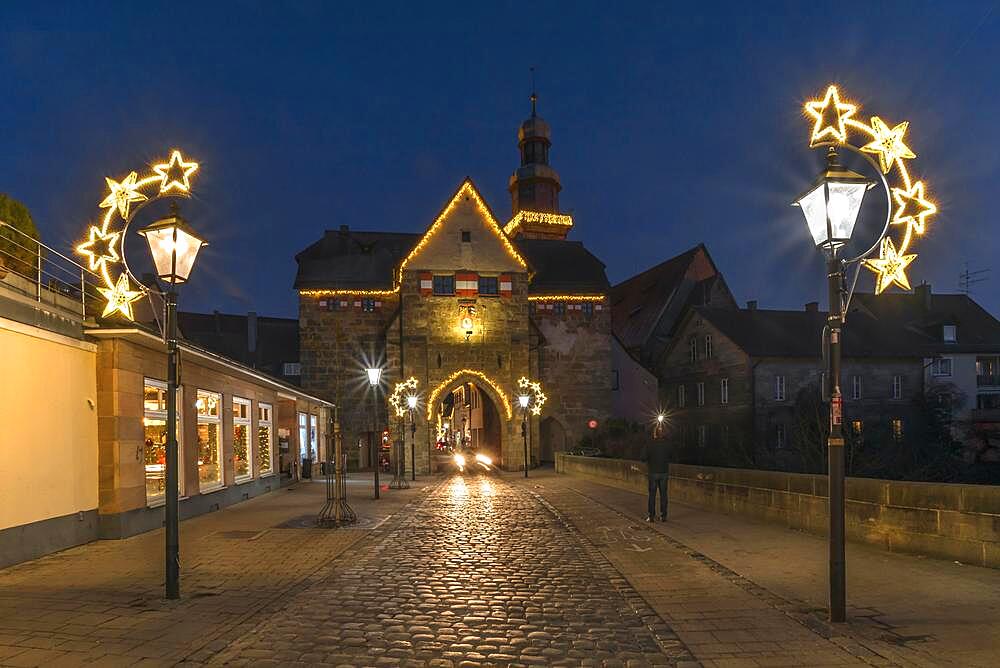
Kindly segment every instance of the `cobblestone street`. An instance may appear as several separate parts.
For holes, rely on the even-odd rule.
[[[663,665],[689,656],[673,634],[600,554],[531,495],[497,478],[455,476],[436,489],[426,501],[399,519],[393,530],[356,545],[339,558],[339,566],[323,581],[299,593],[277,618],[266,620],[214,659],[240,663],[303,661],[357,664],[409,662],[449,665],[469,661],[503,664],[614,665]]]

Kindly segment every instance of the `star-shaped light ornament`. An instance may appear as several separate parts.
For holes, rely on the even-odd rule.
[[[106,233],[96,226],[91,226],[89,232],[89,240],[78,245],[75,250],[79,253],[88,257],[90,271],[100,271],[105,267],[107,262],[114,263],[119,261],[119,255],[116,248],[120,232],[110,232]]]
[[[131,290],[127,276],[124,272],[119,277],[114,287],[97,289],[108,301],[102,314],[102,318],[118,312],[130,320],[134,320],[132,304],[145,294],[140,290]]]
[[[904,144],[903,138],[908,127],[908,122],[903,121],[891,129],[877,116],[871,118],[871,126],[876,138],[859,150],[865,152],[878,154],[879,163],[883,173],[888,173],[895,162],[899,159],[911,159],[916,157],[912,150]]]
[[[886,237],[882,242],[880,248],[879,259],[864,259],[864,266],[875,273],[877,277],[875,286],[876,294],[880,294],[887,288],[894,284],[908,291],[911,287],[905,272],[906,267],[916,258],[916,254],[899,255],[890,237]]]
[[[529,410],[533,415],[540,415],[542,407],[548,398],[541,389],[540,383],[531,381],[525,377],[521,377],[518,382],[518,386],[522,392],[530,392],[532,399],[531,405]]]
[[[110,178],[106,177],[106,181],[110,191],[108,195],[100,204],[100,208],[117,208],[123,220],[127,220],[132,202],[144,201],[148,197],[137,190],[137,173],[133,170],[122,182],[117,182]]]
[[[893,195],[898,205],[892,220],[893,224],[909,224],[917,234],[924,234],[927,218],[936,213],[937,209],[933,203],[925,198],[923,181],[916,181],[909,190],[901,188],[892,188]]]
[[[827,137],[839,143],[845,143],[847,139],[847,131],[844,123],[856,112],[856,105],[841,102],[837,86],[830,85],[827,90],[823,100],[806,102],[805,107],[806,113],[813,117],[815,121],[810,141],[810,147],[822,141]]]
[[[179,150],[174,150],[168,162],[152,166],[153,171],[161,177],[160,193],[164,194],[175,190],[185,193],[190,192],[190,177],[200,166],[195,162],[185,162]]]

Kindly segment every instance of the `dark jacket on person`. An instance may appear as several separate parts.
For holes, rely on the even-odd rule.
[[[665,474],[669,472],[669,454],[666,440],[653,440],[644,447],[643,456],[643,460],[647,466],[648,475]]]

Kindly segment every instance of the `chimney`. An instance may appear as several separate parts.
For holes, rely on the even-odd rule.
[[[925,311],[930,311],[932,307],[932,298],[931,285],[925,282],[916,287],[914,291],[915,294],[918,298],[918,302]]]
[[[746,310],[752,311],[756,311],[758,303],[757,300],[750,300],[746,302]]]
[[[818,302],[813,301],[805,304],[805,311],[809,313],[818,313]]]
[[[255,358],[256,356],[258,329],[258,322],[257,313],[250,311],[247,316],[247,349],[251,359]]]

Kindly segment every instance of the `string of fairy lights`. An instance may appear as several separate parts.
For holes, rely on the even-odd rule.
[[[198,163],[185,160],[179,150],[173,150],[168,160],[151,166],[151,174],[141,177],[135,170],[119,181],[106,177],[108,193],[98,206],[106,210],[99,225],[90,225],[88,232],[88,240],[78,244],[75,249],[78,254],[87,257],[90,270],[100,275],[106,287],[97,288],[106,301],[102,316],[120,315],[134,321],[133,303],[146,295],[146,287],[139,285],[133,287],[124,251],[124,235],[138,207],[165,197],[174,196],[187,196],[190,192],[190,179],[199,167]],[[119,264],[125,269],[114,276],[112,268]]]
[[[808,101],[804,107],[805,114],[813,119],[810,147],[826,141],[848,145],[852,130],[861,133],[867,143],[854,147],[863,152],[876,155],[883,174],[895,176],[898,180],[891,188],[892,199],[896,202],[891,217],[891,226],[900,238],[898,245],[888,233],[879,241],[879,258],[865,258],[862,265],[875,274],[875,293],[880,294],[892,285],[908,290],[912,287],[906,274],[907,268],[918,256],[910,250],[915,238],[925,233],[929,219],[937,212],[937,206],[928,198],[925,182],[911,178],[906,161],[914,159],[916,155],[904,141],[910,122],[904,121],[894,125],[877,116],[872,116],[869,125],[855,118],[860,106],[843,100],[836,85],[829,85],[822,99]]]

